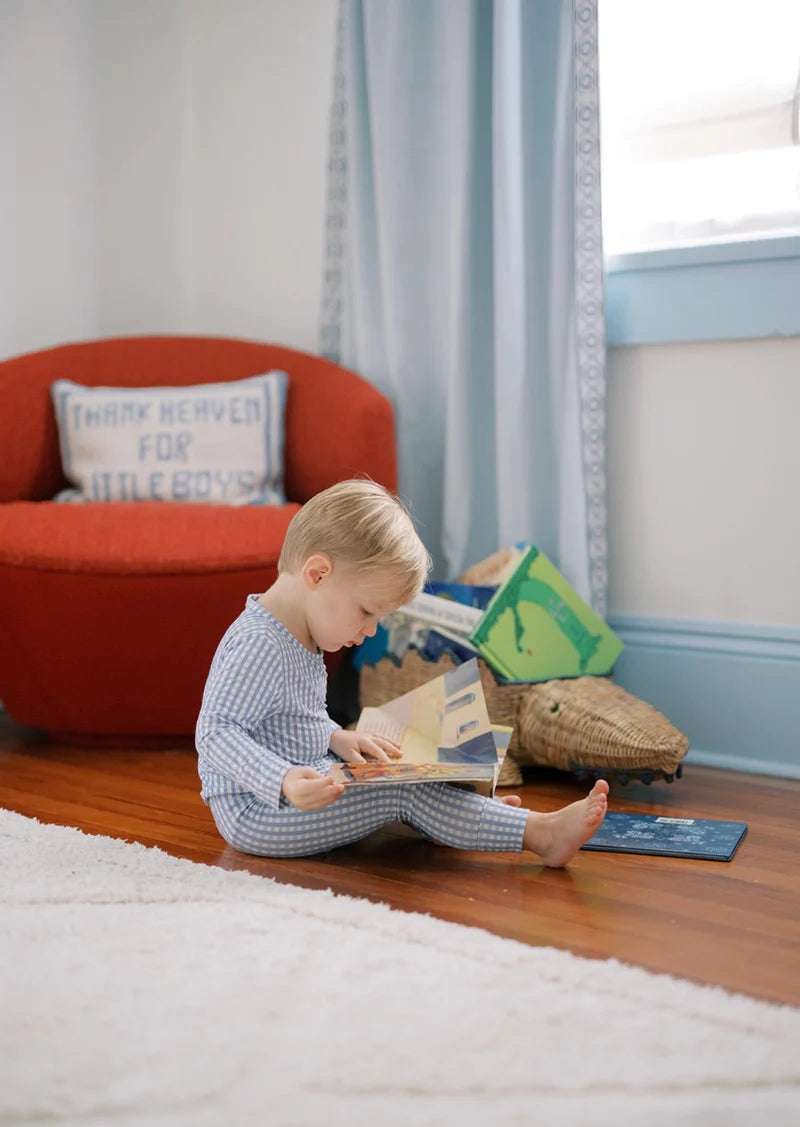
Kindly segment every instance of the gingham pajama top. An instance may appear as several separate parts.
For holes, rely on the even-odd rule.
[[[244,610],[224,634],[213,659],[195,732],[202,794],[225,841],[244,852],[270,856],[297,856],[319,853],[364,837],[388,823],[402,821],[435,840],[467,850],[520,851],[527,812],[446,784],[382,784],[373,788],[349,788],[331,806],[308,813],[291,806],[281,792],[283,777],[292,766],[306,765],[325,775],[336,758],[329,748],[330,735],[338,727],[326,712],[326,670],[322,654],[310,652],[250,594]]]

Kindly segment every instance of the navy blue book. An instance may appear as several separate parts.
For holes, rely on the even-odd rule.
[[[625,813],[609,812],[598,832],[580,848],[587,850],[630,853],[724,861],[730,861],[748,828],[746,823]]]

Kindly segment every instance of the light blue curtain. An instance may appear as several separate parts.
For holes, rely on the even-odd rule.
[[[401,493],[410,504],[440,574],[450,577],[503,545],[526,540],[542,549],[602,615],[606,606],[605,361],[599,185],[596,0],[341,0],[331,130],[326,251],[320,351],[364,375],[392,398],[397,418]]]

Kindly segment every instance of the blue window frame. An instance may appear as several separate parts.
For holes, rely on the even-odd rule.
[[[606,260],[606,329],[608,346],[685,341],[726,340],[800,335],[800,236],[787,236],[651,251],[611,257]]]

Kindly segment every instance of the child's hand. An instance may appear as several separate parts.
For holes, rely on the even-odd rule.
[[[345,789],[343,785],[335,782],[330,777],[320,774],[310,767],[298,766],[289,769],[283,778],[282,791],[287,800],[299,810],[310,811],[321,809],[334,803],[341,795]]]
[[[366,762],[367,758],[383,762],[401,758],[401,750],[395,742],[385,737],[338,729],[332,734],[329,745],[334,754],[345,762],[354,764]]]

